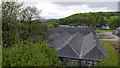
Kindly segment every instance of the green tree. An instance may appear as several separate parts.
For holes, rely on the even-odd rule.
[[[105,25],[104,17],[102,16],[100,16],[98,21],[97,21],[99,25],[99,29],[100,28]]]
[[[3,61],[2,65],[5,66],[37,66],[60,66],[61,64],[61,63],[58,58],[58,56],[56,56],[56,52],[54,48],[50,48],[48,43],[46,43],[46,39],[43,38],[46,36],[43,36],[47,33],[47,29],[48,29],[45,23],[40,23],[39,21],[35,21],[33,20],[38,18],[37,16],[38,14],[36,10],[38,9],[30,9],[30,11],[28,9],[28,8],[21,10],[22,3],[12,2],[3,2],[2,5],[2,12],[3,18],[2,22],[3,38],[3,56],[4,58],[1,60]],[[21,15],[28,12],[32,12],[29,14],[29,13],[22,17]],[[26,11],[23,10],[27,9]],[[20,13],[18,12],[23,11]],[[4,46],[7,45],[7,47]],[[31,8],[33,7],[28,7]],[[31,31],[28,31],[29,30]]]
[[[120,18],[116,19],[111,19],[109,20],[109,24],[111,29],[115,29],[119,27],[120,23]]]
[[[21,7],[23,4],[24,3],[10,2],[2,2],[2,28],[3,34],[2,32],[3,42],[3,46],[5,43],[8,47],[9,46],[16,41],[17,43],[19,35],[18,34],[18,25],[19,21],[17,20],[19,11],[20,11]]]
[[[21,19],[25,21],[29,21],[29,24],[33,23],[32,22],[32,20],[34,20],[38,19],[39,21],[40,17],[40,11],[38,11],[36,7],[26,6],[28,7],[23,8],[23,10],[21,12]]]
[[[27,33],[29,39],[32,33],[33,32],[30,32],[34,30],[32,29],[31,31],[32,26],[32,25],[36,25],[31,23],[33,22],[33,21],[38,19],[39,21],[40,17],[40,11],[38,11],[36,7],[26,6],[28,7],[23,8],[22,12],[21,10],[21,14],[20,18],[22,21],[23,22],[24,21],[23,25],[25,22],[27,26],[28,24],[28,31],[27,29],[28,32]],[[38,27],[34,27],[34,28],[38,28],[39,29]],[[39,25],[39,27],[40,27],[40,26]],[[24,29],[23,30],[24,32]],[[26,32],[26,31],[25,30],[25,32]]]

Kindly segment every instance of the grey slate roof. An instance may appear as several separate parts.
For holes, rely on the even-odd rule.
[[[115,29],[115,34],[120,35],[120,27],[119,27]]]
[[[50,34],[49,37],[50,38],[54,39],[51,41],[47,41],[49,42],[51,47],[55,47],[55,49],[56,49],[58,53],[57,53],[59,57],[66,57],[78,59],[96,60],[100,60],[104,59],[102,58],[105,54],[106,57],[108,54],[104,47],[103,46],[97,38],[95,30],[91,28],[85,27],[67,27],[69,26],[65,27],[61,26],[61,27],[56,28],[53,33]]]

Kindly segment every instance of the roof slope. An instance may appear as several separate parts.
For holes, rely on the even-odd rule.
[[[84,27],[58,27],[60,28],[56,28],[53,33],[52,32],[49,36],[49,38],[55,39],[52,41],[47,41],[49,42],[51,47],[55,47],[58,53],[58,56],[61,57],[66,57],[78,59],[82,59],[95,60],[102,60],[102,56],[104,55],[108,55],[107,51],[105,49],[98,39],[97,40],[96,34],[94,30],[95,29]]]
[[[120,27],[119,27],[115,29],[115,34],[118,34],[116,35],[120,36]]]

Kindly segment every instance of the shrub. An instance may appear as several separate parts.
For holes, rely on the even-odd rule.
[[[17,45],[16,43],[14,47],[4,48],[3,49],[3,57],[2,61],[3,59],[2,65],[5,66],[60,66],[61,64],[61,62],[59,61],[57,56],[56,55],[55,49],[49,47],[47,43],[45,41],[41,42],[38,42],[34,44],[34,43],[26,41],[26,44],[22,44],[24,43],[22,42],[18,44]]]
[[[52,23],[52,25],[56,28],[60,25],[57,23]]]

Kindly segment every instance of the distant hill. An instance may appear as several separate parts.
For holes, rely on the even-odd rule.
[[[59,23],[61,25],[78,26],[86,26],[94,28],[101,28],[103,26],[107,26],[105,25],[109,24],[111,28],[115,28],[119,26],[120,24],[119,25],[120,21],[118,23],[118,21],[120,18],[118,17],[119,13],[120,12],[91,12],[89,13],[80,13],[74,14],[70,16],[64,18],[58,19],[51,19],[46,21],[48,22],[52,22]]]

